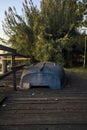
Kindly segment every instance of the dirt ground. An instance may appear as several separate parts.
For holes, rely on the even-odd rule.
[[[65,70],[66,74],[67,84],[65,87],[67,88],[68,87],[72,89],[72,90],[75,89],[79,91],[79,89],[85,91],[83,90],[87,90],[87,70],[71,69],[70,70],[68,69]]]

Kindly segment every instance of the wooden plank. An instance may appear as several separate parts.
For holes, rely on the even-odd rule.
[[[24,101],[28,100],[29,101],[52,101],[65,100],[84,100],[82,101],[87,100],[87,97],[68,97],[64,96],[62,97],[58,96],[60,97],[56,97],[44,98],[45,97],[41,98],[32,98],[34,97],[30,98],[26,98],[26,97],[24,98],[20,97],[22,98],[18,97],[20,98],[15,98],[15,100]]]
[[[6,56],[12,56],[12,54],[7,54],[9,53],[5,54],[0,54],[0,56],[3,56],[1,57]],[[5,58],[1,58],[1,60],[6,60],[6,58],[4,59]]]
[[[42,90],[37,89],[31,90],[33,89],[30,89],[25,92],[21,92],[23,93],[20,92],[24,90],[18,90],[16,94],[14,92],[12,95],[13,99],[15,97],[17,97],[17,101],[19,98],[25,98],[26,100],[29,99],[29,100],[34,97],[35,98],[38,99],[36,98],[40,97],[41,94],[43,99],[45,97],[49,98],[53,98],[51,97],[54,96],[54,99],[59,98],[59,100],[61,96],[61,99],[65,97],[66,98],[70,98],[68,97],[72,98],[75,97],[80,99],[82,96],[82,98],[86,98],[87,100],[87,92],[81,92],[67,91],[69,92],[65,91],[62,91],[58,92],[60,91],[56,92],[58,91],[53,91],[53,92],[49,89],[50,90],[46,90],[49,92],[45,92],[45,90],[41,89]],[[49,96],[49,93],[53,95],[51,96],[50,94]],[[34,93],[34,96],[33,95]],[[16,98],[15,99],[16,101]]]
[[[52,113],[56,114],[60,112],[60,113],[63,112],[61,113],[66,112],[64,113],[68,112],[72,113],[72,117],[73,115],[73,113],[79,113],[80,115],[80,116],[84,114],[84,112],[87,116],[87,111],[84,107],[84,109],[82,108],[78,110],[77,108],[70,108],[72,109],[68,108],[62,108],[60,109],[55,109],[57,110],[53,109],[42,109],[44,110],[36,109],[31,109],[33,110],[29,109],[31,110],[27,109],[21,109],[23,110],[19,109],[21,110],[17,109],[12,109],[14,110],[7,109],[7,111],[5,111],[5,115],[13,115],[14,113],[18,115],[19,114],[42,114],[40,113],[47,114],[52,114]],[[3,117],[2,115],[1,117]]]
[[[30,56],[21,55],[23,54],[16,53],[16,56],[21,57],[27,58],[32,59],[28,57]]]
[[[22,111],[26,113],[34,113],[32,112],[36,113],[40,113],[42,112],[43,114],[44,110],[46,113],[46,111],[48,112],[52,111],[51,112],[53,111],[58,112],[58,111],[63,112],[82,112],[80,113],[85,112],[87,113],[87,102],[73,102],[75,101],[71,102],[73,101],[69,102],[65,101],[61,102],[62,101],[58,102],[43,102],[45,103],[41,102],[36,102],[38,103],[32,102],[26,102],[28,103],[24,102],[26,103],[22,102],[24,103],[20,102],[22,103],[14,102],[14,101],[12,102],[7,102],[6,104],[6,108],[4,108],[5,112],[4,110],[4,115],[5,113],[9,113],[13,112],[12,113],[16,111],[16,112],[20,113],[20,110],[22,113]]]
[[[58,124],[54,125],[56,124],[53,125],[49,124],[51,125],[46,124],[48,125],[41,125],[43,124],[39,125],[38,124],[34,125],[30,125],[26,124],[28,125],[24,125],[20,124],[22,125],[8,126],[0,126],[0,130],[87,130],[87,125],[85,124],[86,125],[78,124],[80,125],[76,124],[71,125],[73,124]]]
[[[1,126],[5,127],[9,126],[9,127],[13,126],[17,126],[16,129],[18,126],[41,125],[47,124],[51,125],[55,125],[53,124],[60,125],[60,124],[63,125],[72,124],[72,126],[75,125],[87,125],[87,86],[82,86],[76,85],[78,86],[72,86],[68,88],[67,87],[61,90],[40,89],[31,89],[26,91],[24,90],[20,90],[16,92],[12,92],[9,96],[9,97],[5,103],[7,105],[4,107],[0,107],[0,128]],[[56,130],[60,128],[58,126]],[[65,129],[67,130],[67,128]]]
[[[16,57],[15,60],[30,60],[30,58],[22,58]],[[12,58],[10,57],[7,58],[3,57],[0,59],[3,60],[12,60]],[[11,54],[5,54],[5,55],[5,57],[6,56],[13,55]],[[1,56],[4,56],[4,55],[4,54],[3,54],[1,55],[0,53],[0,57]]]
[[[16,96],[14,101],[11,97],[11,100],[7,100],[6,107],[2,108],[0,114],[1,119],[0,120],[0,125],[19,125],[39,124],[65,124],[69,123],[74,124],[87,124],[87,99],[84,98],[86,97],[81,98],[79,97],[75,97],[71,98],[71,97],[66,98],[62,97],[62,98],[60,97],[61,100],[55,100],[55,98],[37,98],[18,98]],[[18,96],[20,97],[20,95]]]
[[[75,103],[73,102],[72,104],[68,102],[67,104],[67,102],[59,103],[50,103],[52,104],[48,103],[41,103],[43,104],[39,103],[35,104],[36,103],[27,104],[29,103],[18,103],[20,104],[16,103],[12,102],[14,103],[8,103],[6,106],[6,107],[5,111],[12,110],[35,110],[33,109],[38,110],[53,110],[68,111],[75,111],[73,110],[79,111],[83,110],[87,111],[87,103],[82,102],[84,103]]]
[[[9,52],[16,53],[16,50],[6,46],[0,45],[0,50],[8,51]]]
[[[0,118],[0,125],[16,125],[23,124],[21,125],[25,124],[23,125],[28,124],[68,124],[66,123],[71,124],[87,124],[87,114],[86,116],[85,112],[81,114],[82,113],[76,113],[72,112],[74,113],[68,112],[61,112],[63,113],[58,112],[56,113],[44,113],[46,114],[42,113],[38,114],[39,113],[34,114],[30,113],[32,114],[27,114],[21,113],[23,114],[17,114],[15,113],[11,115],[7,114],[9,115],[4,114],[2,118]]]
[[[11,67],[12,70],[17,71],[18,71],[27,65],[28,64],[22,64],[24,65],[16,66]]]
[[[21,102],[27,102],[25,101],[32,102],[36,102],[34,103],[41,102],[46,102],[44,103],[49,102],[49,103],[53,102],[51,103],[55,102],[53,103],[57,102],[62,101],[60,102],[65,101],[71,102],[69,101],[79,102],[84,101],[82,102],[86,101],[87,103],[87,96],[83,96],[85,95],[83,93],[81,97],[81,94],[77,94],[76,96],[76,93],[73,97],[73,93],[71,96],[66,96],[67,92],[65,95],[63,94],[64,95],[60,94],[57,96],[56,95],[53,97],[48,97],[44,96],[47,98],[42,97],[42,98],[38,96],[40,95],[32,95],[34,96],[28,94],[32,94],[32,92],[29,93],[29,92],[26,94],[27,93],[23,94],[16,94],[12,93],[11,98],[8,99],[8,101],[14,101],[18,102],[16,101]]]
[[[0,75],[0,80],[1,80],[6,77],[13,73],[13,71],[10,71],[4,74]]]

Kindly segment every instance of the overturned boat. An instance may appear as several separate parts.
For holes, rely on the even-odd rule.
[[[59,65],[55,63],[51,62],[39,62],[41,63],[37,63],[33,64],[23,71],[21,78],[20,84],[20,88],[25,89],[31,88],[34,87],[48,87],[52,89],[61,89],[63,86],[65,79],[65,73],[63,68]]]

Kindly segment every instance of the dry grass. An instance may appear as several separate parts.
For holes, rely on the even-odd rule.
[[[80,76],[87,79],[87,66],[86,68],[80,67],[75,68],[77,67],[73,68],[65,69],[66,70],[69,72],[75,73]]]

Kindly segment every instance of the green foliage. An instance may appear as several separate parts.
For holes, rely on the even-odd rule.
[[[72,55],[73,45],[77,44],[77,46],[80,42],[79,37],[81,37],[80,33],[78,33],[77,29],[82,26],[83,22],[86,24],[83,20],[84,14],[86,14],[86,5],[84,1],[74,0],[41,0],[41,9],[39,10],[34,6],[32,0],[26,0],[23,2],[22,15],[21,17],[16,11],[15,7],[11,8],[10,6],[6,12],[5,10],[5,18],[3,24],[3,28],[5,32],[8,36],[9,38],[8,43],[10,43],[11,44],[13,48],[17,49],[18,52],[23,54],[28,55],[39,61],[53,61],[58,63],[64,65],[65,60],[64,57],[63,50],[67,51],[66,55],[67,59],[68,62],[69,60],[72,64]]]
[[[64,64],[63,63],[62,51],[59,45],[57,43],[55,46],[54,41],[50,40],[49,41],[47,40],[43,40],[45,39],[41,40],[43,39],[39,40],[36,44],[34,54],[35,55],[37,60],[42,61],[53,61],[60,64]]]
[[[9,44],[11,44],[13,48],[17,49],[18,52],[26,55],[32,56],[32,53],[35,40],[34,29],[33,30],[35,19],[36,17],[37,19],[38,11],[34,6],[31,0],[30,0],[28,4],[26,0],[25,0],[23,4],[23,14],[22,14],[23,16],[18,15],[16,10],[15,7],[11,8],[10,6],[8,9],[8,13],[6,10],[5,13],[5,18],[3,23],[3,27],[4,31],[9,38],[8,43]]]

